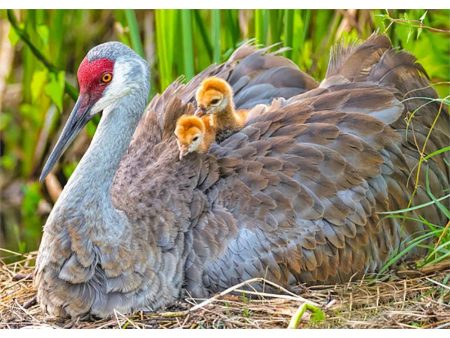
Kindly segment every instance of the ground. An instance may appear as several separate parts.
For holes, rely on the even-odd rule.
[[[313,305],[319,314],[324,315],[324,319],[319,320],[307,310],[301,318],[298,328],[450,328],[450,260],[418,270],[400,269],[385,276],[367,277],[360,281],[353,281],[342,285],[300,286],[301,293],[297,295],[277,286],[280,294],[238,291],[244,286],[250,286],[256,283],[270,283],[261,279],[256,279],[229,289],[207,300],[201,300],[189,298],[183,300],[171,308],[159,312],[145,313],[140,312],[130,315],[115,313],[110,319],[94,320],[59,320],[45,315],[36,303],[35,298],[36,291],[32,287],[32,275],[36,252],[21,256],[16,263],[5,264],[0,258],[0,328],[47,327],[82,328],[283,328],[287,328],[298,309],[306,302]]]

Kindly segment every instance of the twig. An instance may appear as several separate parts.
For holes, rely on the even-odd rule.
[[[278,288],[295,296],[298,297],[297,300],[302,300],[306,302],[311,304],[315,304],[315,303],[307,300],[290,292],[282,287],[278,285],[263,278],[254,278],[249,280],[248,280],[233,286],[212,297],[193,307],[189,310],[187,311],[192,312],[204,307],[209,304],[213,302],[219,298],[223,296],[239,289],[243,286],[256,282],[262,282]]]
[[[431,282],[444,288],[448,290],[450,290],[450,287],[434,280],[428,277],[425,277],[425,279]]]
[[[37,304],[37,296],[32,297],[29,301],[28,301],[23,304],[23,308],[26,309],[28,309],[33,306]]]
[[[238,284],[233,286],[210,298],[196,305],[189,310],[187,311],[192,312],[202,308],[211,303],[212,303],[219,298],[245,285],[256,281],[260,282],[264,278],[255,278]]]
[[[46,59],[46,58],[40,51],[36,46],[34,46],[27,32],[20,28],[16,17],[12,9],[8,9],[7,12],[8,19],[11,25],[14,29],[16,33],[25,44],[29,47],[31,51],[38,60],[42,62],[47,69],[51,72],[57,74],[59,69]],[[65,78],[65,86],[64,90],[74,101],[77,99],[78,95],[77,91]]]
[[[392,23],[403,24],[408,24],[415,28],[420,28],[428,30],[432,32],[434,32],[450,34],[450,30],[440,29],[424,25],[417,20],[412,20],[396,19],[389,16],[388,17],[387,19],[391,21],[391,25]]]
[[[450,327],[450,322],[447,322],[443,324],[436,327],[434,328],[437,329],[441,329]]]
[[[124,325],[127,323],[131,324],[135,329],[139,329],[141,328],[137,325],[130,319],[125,315],[118,311],[114,309],[114,314],[116,321],[117,324],[119,328],[123,328],[123,324]],[[122,317],[125,321],[122,323],[121,324],[118,316]]]
[[[433,272],[441,271],[450,268],[450,260],[446,260],[448,261],[443,261],[439,263],[431,265],[427,265],[419,269],[420,272],[426,274]]]
[[[4,248],[0,248],[0,251],[3,252],[19,256],[27,257],[27,254],[17,252],[9,250]]]
[[[12,277],[12,280],[15,281],[27,280],[31,280],[33,279],[33,275],[32,273],[28,274],[18,273]]]
[[[300,301],[311,304],[312,305],[318,306],[320,305],[312,301],[306,299],[300,296],[291,296],[268,293],[263,292],[247,291],[249,290],[236,289],[235,292],[244,292],[248,294],[261,296],[268,297],[283,299],[296,301]]]

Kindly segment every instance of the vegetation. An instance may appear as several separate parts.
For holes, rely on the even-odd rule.
[[[187,80],[212,63],[224,61],[242,41],[254,38],[258,44],[268,45],[280,42],[291,49],[283,52],[302,69],[320,81],[325,75],[330,47],[339,40],[366,39],[374,30],[388,34],[394,45],[406,49],[415,55],[427,71],[442,99],[442,104],[448,104],[450,75],[449,10],[424,11],[420,10],[226,10],[0,10],[0,121],[1,141],[0,176],[1,206],[0,247],[24,253],[37,248],[45,219],[58,195],[86,148],[95,130],[98,119],[89,123],[86,129],[62,159],[59,168],[42,184],[37,181],[43,162],[77,95],[76,70],[85,53],[96,44],[110,40],[119,40],[129,45],[150,62],[152,73],[151,95],[162,90],[182,74]],[[450,237],[449,224],[432,224],[421,218],[431,231],[413,241],[410,245],[425,245],[425,239],[434,238],[433,244],[429,244],[429,254],[422,263],[439,262],[449,257]],[[437,202],[443,196],[435,196],[429,191],[430,196],[441,206],[442,212],[448,214],[448,200]],[[409,217],[407,211],[386,217]],[[392,265],[403,252],[399,252],[387,266]]]
[[[128,328],[264,328],[450,328],[450,308],[449,263],[416,270],[400,270],[392,281],[384,281],[380,278],[349,282],[341,285],[302,286],[300,294],[294,293],[261,278],[257,278],[238,284],[208,299],[194,299],[187,295],[184,300],[169,308],[154,312],[138,312],[126,315],[116,311],[111,318],[95,320],[60,320],[45,315],[36,302],[36,292],[32,286],[31,274],[33,270],[36,253],[25,254],[17,254],[18,261],[7,265],[0,265],[0,329],[11,328]],[[248,291],[257,284],[273,286],[279,293]]]

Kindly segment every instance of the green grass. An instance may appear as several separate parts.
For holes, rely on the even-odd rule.
[[[125,13],[129,30],[130,37],[131,41],[131,46],[141,57],[145,57],[140,35],[139,27],[134,10],[125,10]]]
[[[406,255],[417,248],[425,248],[428,254],[422,259],[415,263],[419,267],[436,264],[442,261],[450,258],[450,223],[448,220],[446,224],[435,224],[429,221],[420,214],[420,209],[433,205],[437,206],[442,214],[449,220],[450,218],[450,211],[448,207],[450,199],[449,186],[446,190],[447,194],[443,196],[436,197],[430,187],[428,168],[427,166],[425,174],[426,181],[425,186],[426,191],[432,201],[426,203],[414,206],[410,206],[404,209],[388,212],[384,212],[385,218],[398,219],[404,221],[414,221],[425,225],[426,231],[412,239],[406,241],[400,251],[392,254],[392,255],[382,268],[379,273],[383,273],[393,266]],[[423,162],[440,154],[450,151],[450,147],[444,147],[420,159]],[[415,217],[411,216],[411,212],[418,212],[419,216]],[[409,204],[412,205],[412,197]]]

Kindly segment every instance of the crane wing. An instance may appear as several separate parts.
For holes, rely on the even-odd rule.
[[[448,113],[438,104],[425,98],[436,98],[436,93],[428,85],[424,71],[411,55],[390,49],[390,42],[383,36],[372,36],[364,45],[337,49],[339,55],[332,57],[328,76],[318,88],[285,100],[279,98],[267,107],[253,108],[245,128],[212,148],[206,167],[215,168],[211,177],[205,175],[199,183],[199,188],[205,196],[207,208],[193,213],[198,216],[194,225],[193,250],[188,260],[187,285],[195,293],[202,294],[201,283],[209,290],[219,290],[252,277],[261,276],[285,285],[301,282],[331,282],[348,280],[351,276],[376,271],[392,253],[399,249],[403,240],[424,230],[420,222],[385,219],[379,212],[405,208],[412,197],[415,204],[431,201],[423,188],[426,170],[433,190],[442,197],[448,184],[448,167],[442,157],[429,161],[419,178],[421,186],[414,195],[413,182],[408,182],[408,177],[414,172],[419,156],[417,148],[422,149],[429,130],[436,118],[435,129],[424,148],[428,154],[446,145],[448,132]],[[422,215],[435,224],[445,224],[446,220],[435,205],[421,210]],[[416,114],[408,134],[405,117]]]

